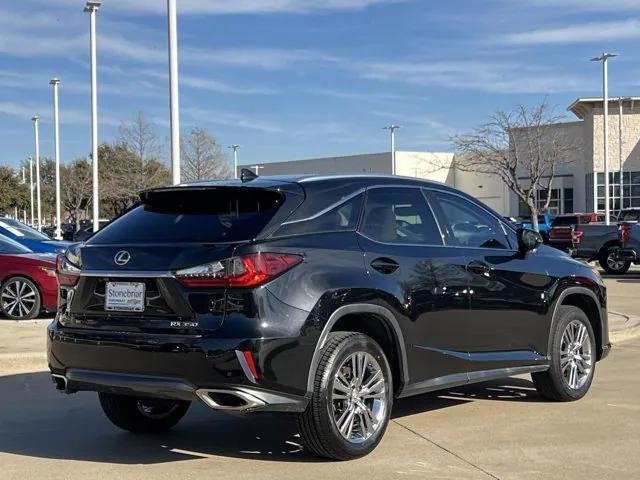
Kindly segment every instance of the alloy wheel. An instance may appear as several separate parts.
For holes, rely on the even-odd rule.
[[[36,303],[36,293],[30,284],[22,280],[17,279],[10,281],[3,287],[1,297],[2,305],[3,309],[7,314],[17,318],[26,318],[33,310]]]
[[[608,253],[606,260],[606,262],[610,269],[613,270],[617,271],[622,270],[625,265],[624,261],[617,258],[617,250],[613,250]]]
[[[335,374],[331,391],[331,402],[333,410],[333,418],[336,426],[344,438],[351,443],[361,443],[373,436],[383,423],[386,413],[387,406],[386,393],[386,383],[382,369],[376,359],[367,352],[356,352],[347,357]]]
[[[578,390],[583,387],[591,375],[593,362],[591,347],[591,340],[586,326],[581,321],[573,320],[568,324],[563,333],[561,342],[560,363],[562,374],[568,386],[574,390]]]

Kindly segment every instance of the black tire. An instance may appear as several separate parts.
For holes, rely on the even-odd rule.
[[[5,317],[14,320],[27,320],[36,318],[40,314],[41,308],[41,296],[37,285],[28,278],[20,276],[16,276],[5,280],[0,289],[0,309]],[[18,304],[12,308],[11,304],[7,302],[7,295],[16,288],[21,289],[23,284],[30,289],[33,295],[29,297],[29,302],[30,310],[26,313],[21,309],[26,307],[26,301],[22,307]]]
[[[104,412],[112,423],[122,429],[135,433],[154,433],[163,432],[173,427],[186,413],[190,405],[188,401],[136,397],[99,392],[99,401]]]
[[[620,267],[615,267],[609,263],[609,258],[615,255],[619,247],[617,246],[610,246],[603,250],[600,255],[598,260],[601,267],[606,273],[616,275],[625,274],[629,270],[631,265],[631,261],[619,262]]]
[[[537,390],[540,395],[550,400],[567,402],[578,400],[588,392],[595,373],[596,357],[596,347],[594,333],[590,322],[584,311],[574,306],[560,306],[552,323],[550,342],[550,352],[551,364],[549,370],[542,372],[532,373],[532,379]],[[572,388],[563,374],[561,364],[561,350],[562,338],[566,328],[572,321],[577,321],[584,325],[589,336],[591,362],[590,371],[584,384],[578,388]]]
[[[312,452],[319,456],[337,460],[348,460],[366,455],[375,449],[383,436],[388,424],[393,400],[392,376],[388,361],[381,347],[371,338],[363,334],[352,332],[334,332],[329,335],[323,348],[315,374],[312,397],[305,411],[297,415],[297,423],[304,444]],[[375,431],[365,440],[360,443],[353,443],[342,436],[334,420],[333,405],[330,397],[334,386],[335,375],[349,356],[357,352],[364,352],[372,356],[377,362],[383,375],[385,388],[383,397],[386,402],[386,407]]]

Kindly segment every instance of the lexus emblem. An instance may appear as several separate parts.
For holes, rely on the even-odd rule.
[[[117,252],[115,256],[114,257],[114,261],[117,265],[122,266],[126,265],[130,260],[131,256],[129,252],[127,251],[122,250],[122,251]]]

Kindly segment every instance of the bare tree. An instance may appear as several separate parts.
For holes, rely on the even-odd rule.
[[[81,217],[86,211],[92,199],[92,174],[90,164],[84,159],[78,159],[67,165],[63,165],[61,171],[62,184],[64,185],[62,192],[62,201],[65,211],[68,212],[70,219],[75,224],[75,231],[79,231]]]
[[[577,151],[581,148],[580,144],[555,126],[561,119],[544,100],[541,104],[531,107],[520,105],[510,112],[498,111],[491,116],[489,122],[478,127],[470,133],[453,137],[452,141],[461,154],[456,160],[456,168],[461,170],[499,176],[511,191],[527,205],[531,215],[532,227],[538,231],[538,207],[535,194],[536,190],[547,192],[546,202],[542,209],[548,209],[551,199],[550,191],[554,180],[560,166],[568,164],[575,160]]]
[[[160,143],[155,124],[148,119],[140,110],[131,122],[121,124],[119,130],[119,138],[117,143],[124,151],[129,152],[134,156],[134,160],[130,166],[126,183],[134,194],[145,189],[160,186],[166,183],[163,169],[158,168],[163,149]]]
[[[183,163],[182,175],[183,179],[187,181],[208,179],[227,178],[231,178],[231,170],[222,149],[215,139],[203,129],[199,127],[195,127],[190,131],[188,135],[182,137],[181,146],[181,155]]]

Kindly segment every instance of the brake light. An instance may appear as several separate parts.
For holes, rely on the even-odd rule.
[[[177,271],[175,275],[177,280],[183,285],[190,288],[245,288],[258,286],[275,278],[301,262],[304,258],[299,255],[263,252],[235,257]]]
[[[619,237],[621,242],[624,243],[628,242],[630,239],[631,224],[621,224],[619,227]]]
[[[80,272],[80,268],[71,263],[65,254],[59,254],[56,259],[56,272],[60,286],[67,286],[72,287],[76,285],[78,281]]]

